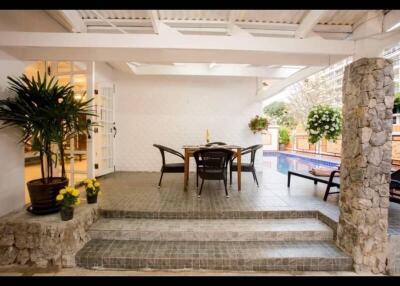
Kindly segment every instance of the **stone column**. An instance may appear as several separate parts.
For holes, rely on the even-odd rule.
[[[386,266],[388,239],[387,231],[388,223],[389,189],[392,149],[391,145],[392,127],[392,111],[394,99],[393,70],[391,61],[381,58],[362,58],[346,67],[343,82],[343,121],[341,177],[341,190],[339,203],[340,213],[337,235],[337,245],[353,257],[355,271],[362,272],[384,273]]]

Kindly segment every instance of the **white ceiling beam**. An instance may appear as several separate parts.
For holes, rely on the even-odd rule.
[[[86,25],[83,21],[79,13],[75,10],[60,10],[59,12],[63,18],[64,18],[71,28],[72,33],[73,32],[80,33],[85,33],[87,30]]]
[[[210,67],[210,64],[200,64],[188,63],[190,64],[176,65],[134,65],[135,70],[133,71],[138,75],[185,75],[208,76],[228,76],[251,77],[259,77],[271,79],[284,79],[290,76],[299,69],[287,68],[277,68],[255,67],[239,65],[225,65],[215,64]]]
[[[119,27],[115,25],[115,24],[110,21],[102,16],[98,11],[94,10],[91,11],[96,15],[96,16],[100,18],[111,26],[115,28],[117,30],[123,33],[123,34],[127,34],[127,32]]]
[[[400,28],[400,10],[391,10],[391,11],[387,13],[384,17],[383,22],[383,30],[386,32],[390,32]]]
[[[227,35],[232,35],[233,29],[233,27],[235,23],[236,11],[234,10],[229,10],[227,25],[226,27],[227,31]]]
[[[243,29],[257,29],[276,30],[291,31],[295,31],[299,28],[300,24],[278,23],[273,23],[251,22],[240,22],[236,24]],[[314,32],[334,32],[351,33],[353,29],[351,25],[344,25],[316,24],[313,29]]]
[[[277,30],[269,29],[271,30],[257,29],[245,29],[245,31],[251,34],[259,35],[272,36],[283,36],[292,37],[295,35],[295,31],[285,30]],[[243,28],[242,30],[244,30]]]
[[[243,42],[242,37],[205,35],[204,36],[190,35],[181,36],[161,35],[147,35],[143,34],[133,35],[84,33],[86,34],[62,33],[32,32],[0,32],[0,46],[5,47],[37,47],[70,48],[74,47],[79,48],[120,48],[137,49],[141,48],[148,49],[184,49],[207,50],[256,51],[260,52],[281,53],[306,54],[321,55],[352,55],[354,48],[354,41],[327,40],[323,39],[313,38],[299,40],[297,39],[266,37],[252,37]]]
[[[173,62],[196,63],[210,63],[214,61],[227,64],[231,63],[259,65],[289,65],[312,66],[329,64],[329,62],[337,62],[347,57],[346,55],[327,55],[305,54],[283,53],[276,53],[253,51],[212,50],[180,49],[165,49],[161,48],[154,49],[109,48],[76,48],[28,47],[0,47],[0,49],[11,57],[27,61],[45,60],[52,61],[64,60],[77,61],[133,61],[150,63],[155,64],[164,64]]]
[[[134,61],[152,63],[186,62],[193,63],[209,63],[215,61],[219,63],[231,63],[261,65],[294,65],[313,66],[324,65],[330,62],[338,61],[354,53],[354,41],[346,41],[329,40],[310,38],[304,40],[272,37],[248,37],[244,42],[243,37],[233,36],[183,35],[170,27],[171,33],[166,30],[158,35],[152,34],[144,34],[68,33],[18,32],[0,32],[0,48],[9,54],[22,60],[73,60],[82,61],[86,60],[93,61]],[[161,26],[168,27],[163,22]]]
[[[369,11],[363,16],[365,17],[360,18],[357,22],[353,24],[353,32],[351,36],[352,41],[353,40],[360,40],[371,37],[371,36],[380,34],[385,31],[383,31],[383,20],[384,16],[382,12],[383,11]]]
[[[119,27],[127,32],[140,32],[153,33],[154,31],[152,27],[148,27],[128,26],[121,26]],[[110,26],[88,26],[87,29],[88,32],[93,31],[100,31],[98,32],[104,31],[108,32],[109,31],[115,31],[115,28]]]
[[[155,34],[159,34],[159,26],[160,20],[158,15],[158,11],[156,10],[149,10],[149,13],[153,29],[153,30]]]
[[[172,27],[195,28],[226,28],[229,22],[227,21],[201,20],[179,20],[176,19],[172,20],[162,20],[162,22]],[[239,22],[235,25],[243,29],[255,29],[291,31],[296,31],[301,24],[275,23],[249,22]],[[316,24],[313,29],[314,32],[327,32],[350,33],[352,32],[352,25],[344,25]],[[117,25],[130,26],[151,26],[151,19],[107,19],[111,22]],[[101,26],[107,23],[101,19],[83,19],[84,23],[89,26]]]
[[[187,32],[191,32],[210,33],[222,33],[226,34],[227,30],[225,27],[219,28],[215,28],[201,27],[197,28],[191,27],[176,27],[175,29],[180,32],[184,32],[183,33]]]
[[[282,91],[287,87],[322,70],[328,66],[314,66],[312,67],[308,67],[301,70],[295,73],[286,79],[275,83],[269,88],[265,90],[261,90],[257,95],[257,99],[260,100],[264,100],[273,96]]]
[[[134,74],[134,73],[129,65],[125,62],[108,62],[109,65],[115,69],[123,72],[128,73]]]
[[[325,15],[328,11],[324,10],[310,10],[306,16],[303,19],[296,31],[295,36],[297,38],[303,39],[307,37],[321,18],[321,17]]]

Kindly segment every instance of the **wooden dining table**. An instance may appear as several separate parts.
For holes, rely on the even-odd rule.
[[[233,145],[227,145],[211,147],[207,147],[204,145],[185,145],[184,147],[183,145],[184,153],[184,191],[187,191],[188,182],[189,178],[190,158],[191,157],[193,157],[193,153],[198,150],[200,149],[207,148],[223,148],[232,150],[236,156],[237,160],[237,177],[238,191],[241,191],[241,152],[242,148],[241,146]]]

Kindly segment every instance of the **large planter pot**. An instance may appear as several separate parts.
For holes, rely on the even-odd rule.
[[[286,148],[286,144],[279,144],[279,150],[284,151]]]
[[[67,221],[73,219],[74,209],[73,207],[63,207],[60,212],[61,218],[63,221]]]
[[[34,214],[48,214],[58,212],[60,209],[61,204],[56,199],[60,189],[65,188],[68,184],[68,179],[60,177],[54,177],[50,183],[44,184],[41,179],[33,180],[28,182],[27,185],[32,206],[28,207],[28,211]]]
[[[87,202],[88,204],[92,204],[97,203],[97,195],[92,196],[88,196],[87,194]]]

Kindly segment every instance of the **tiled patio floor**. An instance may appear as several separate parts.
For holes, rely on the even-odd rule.
[[[223,182],[213,181],[205,181],[202,198],[197,198],[195,174],[191,173],[189,180],[189,187],[187,192],[183,192],[183,174],[165,174],[160,190],[157,186],[159,176],[159,172],[117,172],[101,178],[103,193],[99,200],[101,208],[107,210],[116,210],[128,212],[174,212],[178,213],[199,212],[246,212],[263,211],[318,210],[333,220],[338,222],[339,212],[337,204],[338,194],[329,195],[327,203],[322,200],[326,185],[322,184],[315,186],[312,181],[296,177],[292,177],[292,185],[289,190],[286,186],[287,177],[276,170],[276,163],[264,158],[262,171],[258,169],[259,189],[253,181],[251,173],[242,173],[242,191],[238,193],[235,175],[233,183],[229,190],[230,198],[226,198],[223,189]],[[389,234],[400,234],[400,208],[398,204],[391,203],[389,211]]]

